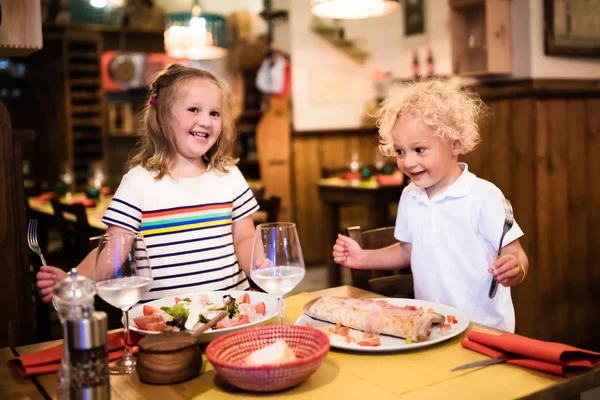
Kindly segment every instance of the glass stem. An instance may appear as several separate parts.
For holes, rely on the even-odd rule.
[[[130,345],[130,339],[129,324],[128,313],[129,309],[125,310],[123,310],[124,320],[125,318],[124,327],[124,351],[123,360],[127,360],[132,358],[132,355]]]
[[[283,297],[279,296],[277,301],[278,307],[278,311],[277,315],[278,325],[282,325],[282,298]]]

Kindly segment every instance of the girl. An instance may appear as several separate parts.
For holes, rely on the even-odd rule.
[[[464,163],[458,163],[458,156],[472,151],[480,140],[477,122],[482,106],[482,101],[470,94],[439,81],[426,81],[397,89],[383,102],[378,123],[381,152],[387,156],[396,155],[398,168],[413,181],[402,191],[395,228],[395,236],[401,243],[377,250],[362,250],[357,242],[340,234],[333,247],[333,261],[351,268],[366,269],[388,269],[412,267],[415,297],[452,306],[463,311],[475,322],[513,332],[516,321],[509,288],[522,282],[528,270],[528,259],[518,240],[523,234],[516,221],[505,237],[500,257],[496,258],[505,217],[502,192],[493,184],[475,176]],[[501,284],[495,297],[489,298],[488,293],[492,277],[492,273]]]
[[[254,225],[250,215],[258,209],[258,205],[248,185],[229,154],[235,138],[231,95],[227,86],[207,71],[180,65],[171,65],[155,77],[149,89],[149,99],[143,114],[143,132],[131,164],[133,168],[125,175],[103,218],[108,234],[120,231],[142,232],[149,253],[154,281],[145,301],[188,292],[214,290],[245,290],[249,288],[248,279],[250,256],[254,232]],[[37,275],[37,288],[44,303],[52,300],[54,283],[67,275],[59,267],[42,267]],[[93,249],[77,268],[77,272],[93,279],[96,253]]]

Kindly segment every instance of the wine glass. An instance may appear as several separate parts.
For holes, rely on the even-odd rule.
[[[305,266],[302,252],[295,224],[287,222],[278,222],[274,223],[259,224],[256,228],[250,268],[250,277],[257,285],[268,293],[278,296],[278,324],[282,325],[282,297],[293,289],[303,278],[305,274]]]
[[[153,281],[147,250],[141,234],[132,232],[119,232],[102,235],[100,238],[95,268],[95,281],[97,294],[108,303],[122,310],[124,318],[124,336],[125,346],[123,358],[114,362],[109,365],[110,374],[129,374],[135,371],[136,360],[131,352],[129,340],[129,324],[128,311],[134,305],[148,292]]]

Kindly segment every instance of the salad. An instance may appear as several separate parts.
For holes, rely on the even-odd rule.
[[[220,329],[247,324],[251,322],[255,316],[266,316],[266,307],[264,301],[252,305],[249,293],[245,293],[239,298],[235,298],[228,294],[223,296],[222,301],[215,303],[205,294],[199,295],[196,299],[175,297],[172,306],[155,307],[148,305],[143,305],[143,315],[132,319],[138,328],[143,330],[160,332],[167,326],[172,326],[174,331],[184,331],[192,329],[198,322],[203,323],[207,322],[221,311],[227,310],[228,316],[217,323],[212,329]]]

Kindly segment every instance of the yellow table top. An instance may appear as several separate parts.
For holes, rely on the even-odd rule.
[[[314,399],[394,399],[399,397],[410,399],[465,398],[505,399],[516,398],[549,388],[568,380],[507,364],[501,364],[452,372],[452,368],[467,363],[487,359],[482,355],[462,348],[460,344],[464,334],[434,346],[402,352],[384,354],[343,352],[332,349],[321,367],[304,383],[292,389],[270,395],[271,398],[306,398],[311,395]],[[111,395],[113,399],[146,399],[150,398],[171,399],[191,398],[228,399],[247,398],[253,394],[232,387],[219,378],[212,367],[204,358],[203,373],[196,378],[180,384],[160,386],[148,385],[139,381],[137,375],[125,376],[111,376]],[[286,298],[286,306],[284,312],[284,324],[292,324],[302,313],[302,307],[313,298],[322,294],[356,297],[374,296],[374,294],[346,286],[310,293],[303,293]],[[52,396],[56,391],[56,374],[48,374],[37,378],[42,387]],[[56,341],[26,346],[17,349],[21,356],[56,344]],[[11,381],[5,380],[5,386],[9,389],[25,382],[14,371],[10,371]],[[494,330],[472,325],[469,329],[490,332]],[[13,388],[13,393],[19,393]]]

